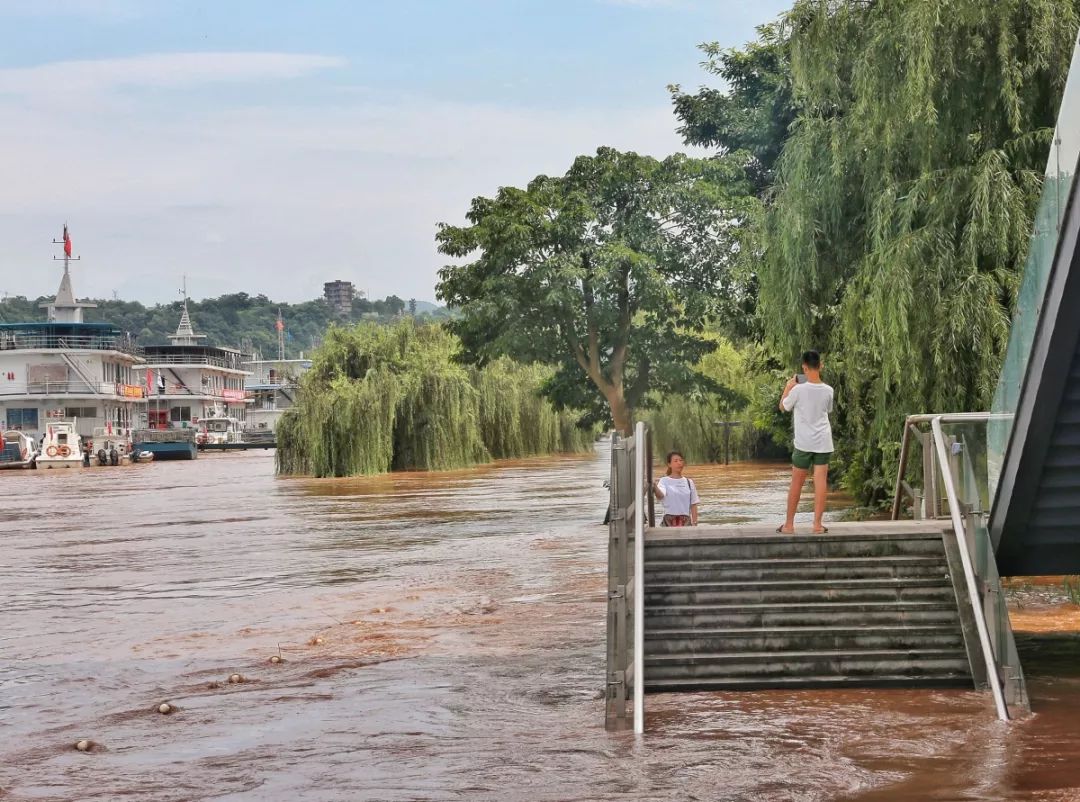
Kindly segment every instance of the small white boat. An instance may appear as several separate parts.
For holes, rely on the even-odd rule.
[[[132,447],[131,430],[114,428],[110,425],[105,427],[96,427],[89,444],[93,460],[99,465],[116,465],[127,464],[131,461]]]
[[[146,450],[137,450],[132,452],[131,457],[131,463],[145,463],[152,462],[154,458],[154,452]]]
[[[201,446],[208,445],[212,446],[243,442],[243,423],[238,418],[222,415],[216,415],[203,418],[198,423],[200,430],[196,443]]]
[[[9,430],[3,432],[0,436],[2,443],[2,449],[0,449],[0,468],[33,468],[38,455],[37,446],[33,437],[17,430]]]
[[[75,420],[71,421],[56,421],[48,424],[41,445],[41,451],[36,460],[37,467],[45,469],[80,467],[83,461],[81,436],[77,432]]]

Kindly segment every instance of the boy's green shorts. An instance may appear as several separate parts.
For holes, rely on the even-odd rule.
[[[792,464],[797,468],[804,470],[808,470],[811,466],[828,465],[832,452],[808,452],[797,449],[793,449]]]

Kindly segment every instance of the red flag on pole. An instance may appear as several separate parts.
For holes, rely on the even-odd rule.
[[[72,244],[69,236],[67,223],[65,223],[63,231],[64,255],[71,258],[72,252]]]

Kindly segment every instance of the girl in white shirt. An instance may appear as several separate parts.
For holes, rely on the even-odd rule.
[[[654,480],[654,490],[658,498],[664,501],[664,513],[661,526],[696,526],[698,521],[698,508],[700,501],[693,481],[683,475],[685,460],[681,452],[673,451],[666,455],[667,474]]]

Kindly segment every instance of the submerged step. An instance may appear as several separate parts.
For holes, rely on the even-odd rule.
[[[737,628],[715,627],[699,627],[645,628],[645,658],[663,654],[736,652],[890,650],[903,649],[962,649],[964,645],[962,633],[957,623],[880,626],[824,626]]]
[[[734,581],[790,581],[933,577],[944,578],[949,575],[945,557],[907,556],[892,556],[887,558],[853,558],[831,557],[771,559],[705,560],[659,560],[647,558],[644,570],[646,585],[695,582]]]
[[[686,691],[737,691],[783,689],[792,690],[830,688],[908,688],[913,687],[970,689],[973,685],[971,676],[945,673],[924,675],[888,674],[873,676],[817,676],[746,678],[673,678],[649,680],[646,676],[644,686],[646,693]]]
[[[689,605],[716,605],[797,602],[821,602],[836,601],[859,602],[881,602],[932,601],[948,603],[956,599],[953,587],[945,577],[925,577],[905,578],[887,577],[873,579],[770,581],[663,583],[645,584],[645,602],[648,607],[665,607]]]
[[[752,678],[798,676],[841,676],[859,677],[879,675],[895,675],[918,676],[947,674],[965,677],[970,672],[966,654],[961,648],[943,650],[921,649],[848,651],[786,652],[715,654],[675,653],[647,657],[645,661],[645,681],[672,678]]]
[[[913,601],[909,602],[838,602],[781,604],[687,605],[668,607],[645,607],[645,633],[652,629],[714,627],[753,627],[875,625],[911,622],[928,623],[949,623],[959,621],[955,603]]]
[[[646,563],[681,560],[689,561],[735,559],[765,559],[788,558],[839,557],[939,556],[944,558],[944,544],[940,534],[908,537],[868,538],[851,536],[837,537],[822,536],[813,538],[697,538],[682,540],[654,540],[645,544]]]

